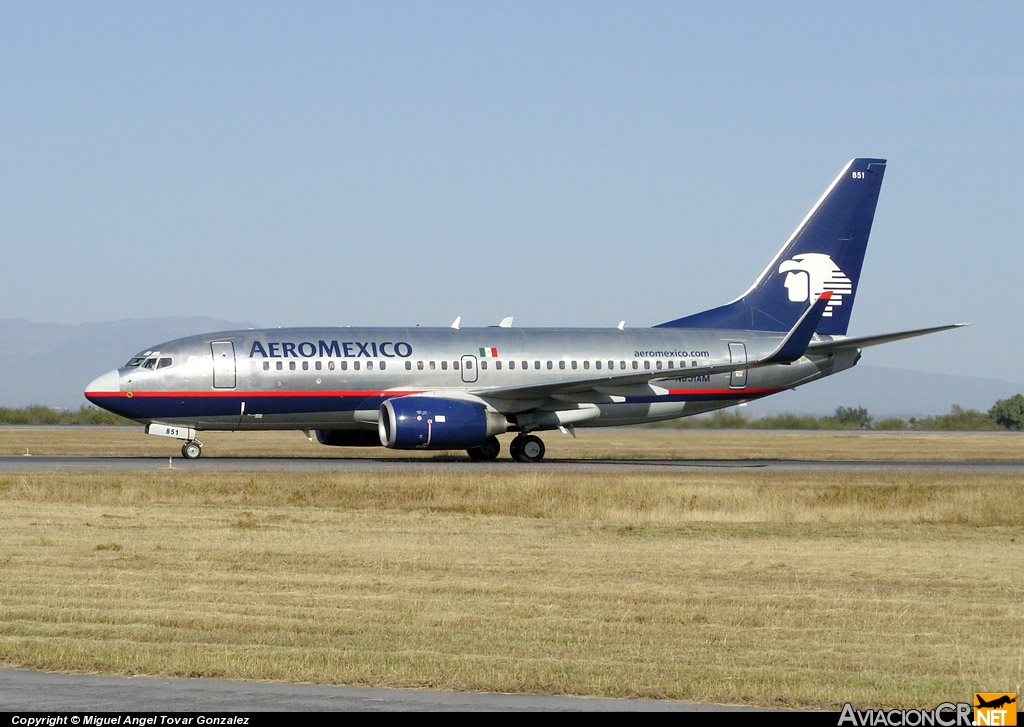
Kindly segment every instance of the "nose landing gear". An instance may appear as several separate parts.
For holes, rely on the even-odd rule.
[[[196,459],[200,457],[202,452],[202,443],[197,440],[191,440],[184,444],[181,449],[182,456],[186,459]]]

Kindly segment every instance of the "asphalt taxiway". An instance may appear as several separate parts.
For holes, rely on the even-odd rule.
[[[756,711],[745,708],[650,700],[599,699],[545,695],[520,695],[491,693],[443,692],[422,690],[357,688],[330,686],[238,682],[208,679],[183,679],[56,674],[12,669],[0,669],[0,710],[38,713],[55,712],[86,714],[93,712],[171,712],[178,713],[215,712],[223,716],[233,713],[241,715],[273,711],[335,711],[356,712],[413,711],[466,712],[509,711],[552,712],[679,712]]]

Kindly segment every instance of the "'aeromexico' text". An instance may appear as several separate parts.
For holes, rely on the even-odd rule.
[[[315,342],[310,341],[292,342],[288,341],[263,343],[255,340],[250,349],[250,358],[258,356],[265,358],[406,358],[412,357],[413,347],[406,341],[357,341],[319,340]]]

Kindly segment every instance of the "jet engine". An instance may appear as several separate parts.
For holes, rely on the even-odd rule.
[[[398,449],[467,449],[481,446],[490,438],[505,432],[508,427],[508,422],[504,415],[490,409],[482,402],[421,396],[405,396],[386,400],[381,405],[378,427],[380,443],[386,447]]]

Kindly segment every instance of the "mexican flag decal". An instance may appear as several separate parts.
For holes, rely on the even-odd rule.
[[[492,347],[490,348],[479,348],[479,356],[483,358],[496,358],[498,355],[497,348]]]

